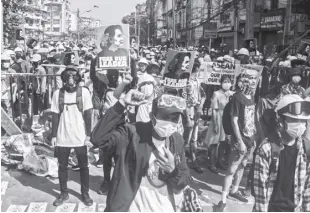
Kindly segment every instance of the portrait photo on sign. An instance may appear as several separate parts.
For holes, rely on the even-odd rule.
[[[310,52],[310,43],[306,42],[301,42],[301,43],[297,51],[297,58],[302,60],[305,61],[309,60]]]
[[[190,77],[192,70],[194,62],[195,56],[195,52],[182,52],[171,50],[169,50],[168,53],[163,78],[165,83],[163,84],[166,86],[176,87],[180,87],[185,86],[187,81]],[[175,79],[170,82],[169,78],[170,79]],[[173,82],[177,83],[175,84],[175,86]],[[182,84],[184,83],[185,85]]]
[[[129,25],[119,24],[104,26],[97,29],[96,33],[97,37],[96,45],[101,48],[98,54],[97,63],[97,68],[102,69],[125,69],[130,67],[129,61],[129,51],[130,47],[129,40]]]

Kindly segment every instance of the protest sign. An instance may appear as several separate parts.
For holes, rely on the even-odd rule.
[[[163,78],[163,85],[167,87],[172,87],[179,88],[186,87],[187,85],[188,79],[190,78],[191,72],[193,68],[195,56],[195,52],[181,52],[173,50],[169,50],[167,56],[166,64],[164,73]]]
[[[102,51],[98,53],[96,65],[96,69],[125,69],[130,68],[130,60],[129,51],[130,47],[129,40],[129,25],[110,25],[108,26],[103,26],[97,29],[97,38],[96,45],[100,47]]]
[[[235,77],[236,68],[240,66],[239,64],[226,63],[212,62],[205,62],[204,64],[203,62],[201,69],[203,69],[205,74],[204,77],[204,82],[208,85],[220,85],[220,80],[222,77],[223,76],[229,76],[233,84]]]
[[[310,43],[305,42],[301,42],[301,43],[297,51],[297,55],[296,53],[297,58],[303,61],[307,61],[310,55]]]
[[[237,76],[243,73],[245,73],[246,70],[253,70],[257,71],[256,82],[255,88],[256,88],[259,82],[259,79],[263,70],[264,67],[259,65],[245,64],[240,64],[236,70],[235,74],[235,78],[236,80]]]

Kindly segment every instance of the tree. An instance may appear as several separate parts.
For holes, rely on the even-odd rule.
[[[16,28],[25,22],[23,15],[25,11],[24,5],[22,0],[0,0],[2,1],[3,11],[3,36],[5,40],[9,40],[13,38],[14,37]],[[7,44],[7,42],[4,43]]]

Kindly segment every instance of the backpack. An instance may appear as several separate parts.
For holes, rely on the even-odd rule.
[[[232,104],[232,96],[230,96],[229,99],[229,101],[224,108],[223,112],[222,121],[223,126],[225,134],[228,135],[232,135],[234,134],[233,129],[231,122],[231,113],[230,115]]]
[[[79,87],[81,86],[77,87],[76,96],[76,103],[69,103],[69,104],[64,102],[64,96],[65,90],[62,86],[62,88],[60,88],[59,93],[59,108],[60,114],[63,112],[65,104],[66,105],[74,105],[76,104],[80,112],[83,113],[83,105],[82,92],[82,88],[84,87]]]

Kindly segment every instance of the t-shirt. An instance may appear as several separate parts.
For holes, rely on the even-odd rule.
[[[65,91],[64,96],[64,101],[65,105],[63,111],[60,116],[59,122],[56,139],[57,139],[57,146],[68,147],[74,147],[83,146],[86,138],[86,133],[84,120],[83,115],[79,110],[76,104],[70,105],[66,104],[72,103],[76,103],[76,92],[70,93]],[[86,88],[82,88],[83,112],[93,108],[91,98],[89,91]],[[53,95],[51,107],[51,111],[55,113],[60,113],[59,108],[59,90],[56,90]]]
[[[251,148],[254,144],[255,136],[256,132],[255,119],[255,104],[254,99],[251,95],[251,99],[249,99],[241,92],[237,92],[239,93],[235,93],[232,97],[231,108],[231,114],[232,118],[234,117],[238,117],[238,124],[242,138],[243,141],[248,148]],[[233,135],[234,139],[236,139],[237,138]]]
[[[297,143],[293,144],[295,145],[290,146],[284,145],[284,149],[280,151],[279,160],[279,164],[277,177],[271,198],[269,204],[270,210],[278,212],[294,212],[295,207],[294,198],[294,190],[295,170],[298,152]]]
[[[174,208],[170,200],[168,191],[167,184],[159,179],[160,172],[163,172],[159,168],[159,166],[155,164],[156,158],[154,153],[152,151],[149,161],[149,167],[146,175],[142,179],[140,186],[134,199],[130,207],[129,211],[132,212],[175,212]],[[165,146],[165,142],[156,141],[153,137],[153,142],[156,148],[162,153],[164,153],[163,148]],[[179,200],[178,196],[174,196],[176,204],[179,204]],[[182,195],[182,193],[179,194]]]

